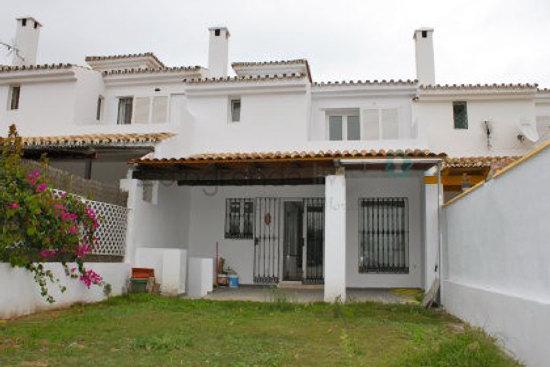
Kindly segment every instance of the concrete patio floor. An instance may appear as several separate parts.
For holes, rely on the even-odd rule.
[[[237,288],[220,287],[202,298],[212,300],[231,300],[246,301],[269,302],[280,300],[284,300],[297,303],[302,303],[323,302],[323,290],[322,286],[292,288],[269,286],[245,286]],[[347,302],[367,302],[369,301],[387,303],[417,303],[414,296],[422,291],[413,289],[367,289],[347,288]]]

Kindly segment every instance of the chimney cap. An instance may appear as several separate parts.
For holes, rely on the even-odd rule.
[[[227,35],[227,37],[230,37],[230,33],[227,27],[223,26],[212,26],[214,27],[210,27],[207,29],[211,32],[218,30],[224,30]]]
[[[413,39],[416,39],[418,34],[422,33],[423,32],[428,32],[433,33],[434,29],[435,28],[427,27],[422,27],[415,30],[413,35]]]
[[[33,21],[39,25],[37,26],[42,26],[44,25],[35,18],[31,16],[23,16],[21,17],[17,17],[16,19],[17,21],[22,20],[24,19]]]

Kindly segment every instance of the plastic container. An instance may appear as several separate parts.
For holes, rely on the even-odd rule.
[[[139,279],[147,279],[151,277],[154,277],[154,269],[148,268],[132,268],[132,278]]]
[[[133,293],[146,293],[147,291],[148,279],[139,279],[134,278],[130,279],[130,292]]]
[[[235,288],[239,287],[239,279],[237,275],[229,275],[229,287],[231,288]]]

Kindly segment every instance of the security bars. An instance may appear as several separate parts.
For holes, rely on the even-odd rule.
[[[226,199],[226,207],[225,214],[226,212],[225,229],[225,238],[230,239],[252,239],[254,230],[254,203],[253,199],[235,198]]]
[[[409,273],[409,234],[408,211],[408,198],[390,197],[388,198],[365,198],[359,199],[359,273]]]

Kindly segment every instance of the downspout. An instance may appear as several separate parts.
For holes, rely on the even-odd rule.
[[[439,291],[436,297],[436,300],[439,305],[441,305],[441,299],[442,277],[442,240],[443,234],[441,222],[442,220],[442,204],[443,204],[441,188],[442,186],[442,178],[441,174],[442,168],[442,162],[437,163],[437,175],[438,179],[437,183],[438,187],[438,223],[438,255],[437,274],[439,281]]]

